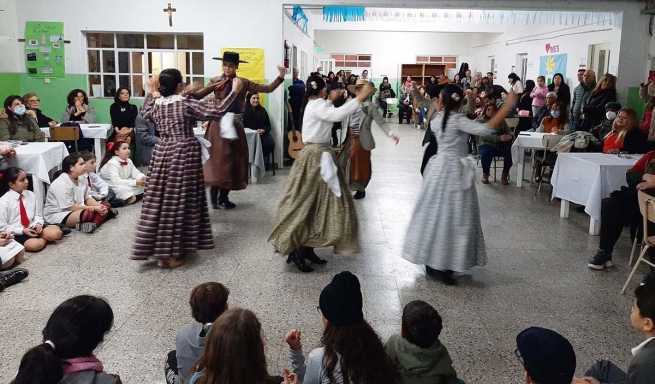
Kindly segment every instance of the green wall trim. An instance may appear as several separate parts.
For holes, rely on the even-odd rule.
[[[639,87],[629,87],[628,90],[627,107],[633,109],[637,112],[637,116],[641,118],[643,115],[646,104],[643,102],[639,96]]]
[[[0,73],[0,89],[2,92],[2,102],[7,96],[11,95],[16,94],[20,92],[20,78],[18,73]]]

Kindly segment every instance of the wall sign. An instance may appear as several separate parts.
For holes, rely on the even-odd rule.
[[[545,45],[546,53],[559,53],[560,51],[560,46],[558,45],[552,45],[549,43]]]
[[[556,54],[554,55],[540,56],[540,65],[539,74],[546,77],[547,83],[548,84],[552,83],[552,78],[555,73],[561,73],[564,79],[566,79],[567,58],[568,54]]]
[[[26,72],[29,77],[46,78],[63,78],[65,74],[64,33],[64,24],[61,22],[39,22],[29,21],[25,23],[25,54]]]

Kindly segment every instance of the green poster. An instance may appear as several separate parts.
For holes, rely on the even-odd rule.
[[[27,75],[31,77],[44,78],[63,78],[65,74],[64,33],[64,24],[61,22],[41,22],[29,21],[25,23],[25,58]]]

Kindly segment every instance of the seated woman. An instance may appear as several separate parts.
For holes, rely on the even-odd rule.
[[[571,133],[571,128],[565,103],[557,102],[553,106],[550,112],[550,115],[543,118],[536,132],[549,133],[560,135],[566,135]]]
[[[60,239],[64,235],[58,225],[44,225],[42,214],[42,207],[38,206],[35,194],[27,189],[29,183],[26,172],[16,167],[10,167],[0,172],[0,188],[5,193],[0,199],[0,231],[13,234],[15,240],[23,246],[27,252],[37,252],[43,249],[50,242]]]
[[[127,143],[123,141],[117,141],[108,144],[105,156],[100,166],[99,176],[104,180],[115,193],[117,198],[125,201],[126,204],[132,204],[136,201],[138,197],[142,197],[146,180],[146,176],[137,169],[129,157],[131,152]]]
[[[92,197],[90,188],[87,183],[80,182],[80,177],[86,173],[86,167],[84,159],[78,155],[68,155],[62,162],[62,171],[58,171],[55,175],[55,179],[49,187],[44,208],[44,218],[47,222],[55,224],[62,224],[69,228],[75,228],[84,233],[91,233],[108,219],[115,217],[116,212],[112,210],[109,202],[98,202]]]
[[[77,122],[81,124],[91,124],[96,122],[95,117],[95,111],[94,107],[88,104],[88,98],[86,93],[80,89],[74,89],[68,94],[67,99],[68,106],[67,106],[66,110],[61,119],[62,123],[71,122]]]
[[[266,109],[260,105],[259,97],[259,93],[249,93],[246,99],[247,104],[244,111],[243,122],[244,127],[256,130],[260,136],[264,159],[271,154],[275,147],[275,143],[271,133],[270,135],[271,127],[270,120]]]
[[[28,110],[34,111],[36,115],[36,119],[39,127],[49,127],[56,126],[58,123],[51,118],[43,114],[39,108],[40,104],[40,100],[35,93],[28,93],[23,96],[23,100]]]
[[[391,117],[392,113],[388,111],[388,105],[386,100],[390,98],[395,98],[395,93],[392,88],[390,83],[388,77],[385,76],[382,82],[379,87],[379,105],[381,109],[382,107],[383,112],[382,116],[386,118]]]
[[[113,141],[123,141],[131,144],[134,133],[135,121],[138,114],[138,111],[136,106],[129,103],[130,99],[130,90],[125,87],[120,87],[117,91],[113,101],[115,101],[110,107],[110,114],[112,125],[114,128]]]
[[[102,362],[94,356],[94,351],[102,341],[113,325],[114,314],[110,305],[103,299],[93,296],[83,295],[68,299],[58,306],[51,315],[41,333],[43,341],[38,345],[28,350],[22,358],[18,372],[13,382],[15,384],[40,383],[57,383],[64,384],[81,383],[118,384],[122,382],[118,376],[104,372]]]
[[[639,121],[635,110],[630,108],[622,108],[619,112],[612,126],[612,130],[604,139],[603,153],[613,154],[617,154],[621,152],[626,152],[632,154],[641,154],[647,152],[647,137],[639,126]]]
[[[427,111],[426,111],[425,107],[419,105],[418,101],[414,99],[413,104],[413,106],[418,118],[418,124],[419,128],[423,126]],[[426,99],[430,99],[430,95],[429,94],[423,86],[419,86],[419,92],[421,96],[422,96]]]
[[[17,95],[12,95],[7,97],[4,103],[4,107],[7,117],[0,119],[0,141],[14,140],[26,142],[40,142],[45,140],[32,111],[28,114],[22,98]]]
[[[477,151],[480,156],[483,170],[482,184],[489,184],[489,174],[492,161],[495,156],[503,157],[503,169],[501,179],[502,185],[509,185],[509,171],[513,165],[511,153],[511,147],[514,136],[510,127],[503,121],[495,132],[489,135],[477,137]],[[489,103],[485,105],[482,116],[476,119],[477,122],[486,123],[495,116],[498,111],[495,103]]]

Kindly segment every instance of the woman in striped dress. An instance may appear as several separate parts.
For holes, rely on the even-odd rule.
[[[131,258],[135,260],[158,259],[160,266],[178,267],[183,264],[186,255],[197,250],[214,248],[214,244],[209,217],[203,177],[201,153],[201,143],[195,138],[193,130],[199,120],[216,120],[223,116],[236,97],[242,85],[238,78],[233,79],[232,92],[218,105],[203,102],[182,96],[184,85],[181,74],[177,69],[165,69],[159,76],[161,99],[154,100],[149,93],[140,112],[146,119],[155,123],[160,133],[160,139],[156,145],[149,166],[149,175],[144,195],[143,205]],[[148,83],[148,91],[153,92],[153,80]],[[212,88],[218,84],[209,84]]]

